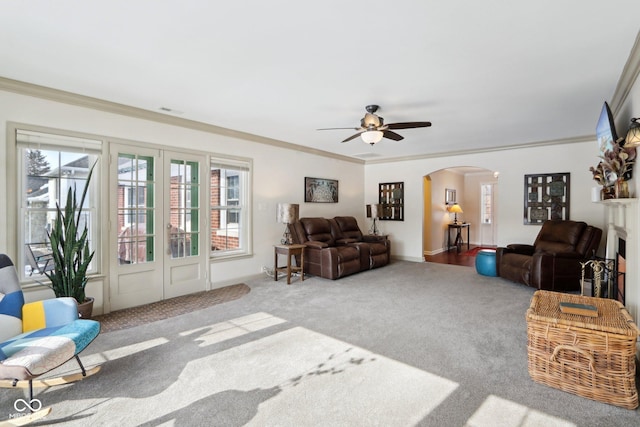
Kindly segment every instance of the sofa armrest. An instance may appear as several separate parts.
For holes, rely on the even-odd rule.
[[[342,246],[354,243],[356,243],[360,242],[360,240],[355,238],[341,238],[336,240],[336,245],[338,246]]]
[[[558,259],[563,259],[582,260],[584,257],[580,253],[576,252],[557,252],[541,251],[537,251],[534,255],[538,256],[542,256],[551,257]]]
[[[535,252],[535,248],[533,245],[527,244],[510,244],[505,248],[507,248],[509,252],[527,255],[533,255]]]
[[[303,243],[308,247],[306,248],[317,249],[321,249],[329,247],[329,245],[327,243],[318,241],[307,241]]]

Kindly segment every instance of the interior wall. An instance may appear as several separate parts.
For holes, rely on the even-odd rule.
[[[367,228],[364,204],[364,166],[360,163],[335,159],[226,136],[101,111],[8,92],[0,91],[0,164],[5,171],[7,163],[16,160],[7,158],[7,121],[111,137],[123,140],[151,143],[174,148],[180,151],[181,147],[222,155],[240,156],[253,159],[253,191],[252,198],[254,255],[248,258],[211,262],[210,277],[214,286],[236,283],[243,277],[261,273],[262,266],[273,266],[273,245],[280,241],[285,226],[276,222],[276,205],[282,202],[299,203],[301,216],[321,216],[332,217],[339,214],[355,216],[363,229]],[[329,178],[339,180],[339,203],[304,203],[304,177]],[[0,252],[15,256],[16,243],[8,230],[7,214],[16,207],[7,205],[5,197],[0,197]],[[17,191],[14,186],[15,178],[2,173],[0,177],[0,190],[4,194]],[[104,240],[110,237],[106,224],[102,231],[104,250],[108,248]]]
[[[604,208],[600,205],[591,202],[591,189],[594,184],[588,169],[598,157],[595,137],[581,142],[561,143],[540,146],[481,153],[475,153],[374,164],[366,164],[365,169],[365,198],[371,197],[379,182],[405,181],[405,221],[395,221],[388,224],[386,230],[395,244],[397,258],[417,261],[422,259],[423,251],[422,244],[414,237],[422,224],[422,183],[425,172],[449,168],[458,165],[472,166],[499,172],[499,184],[500,190],[496,200],[497,210],[496,214],[499,221],[497,244],[501,246],[517,242],[533,242],[539,230],[540,226],[523,224],[524,174],[569,172],[571,176],[570,215],[571,219],[581,220],[600,227],[604,226]],[[439,190],[434,184],[434,195]],[[444,199],[444,184],[441,195]],[[429,143],[427,138],[423,143]]]
[[[447,240],[448,224],[452,223],[454,219],[454,215],[448,212],[445,202],[445,189],[456,189],[457,202],[462,206],[464,206],[465,182],[464,175],[451,170],[440,170],[430,174],[432,192],[431,193],[431,210],[424,212],[425,221],[422,227],[431,229],[431,236],[429,241],[425,241],[424,255],[433,255],[447,250]],[[458,220],[463,222],[466,211],[458,215]]]

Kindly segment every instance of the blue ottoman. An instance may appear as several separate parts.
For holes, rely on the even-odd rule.
[[[477,252],[475,260],[475,265],[477,273],[487,276],[497,276],[496,269],[496,251],[492,249],[483,249]]]

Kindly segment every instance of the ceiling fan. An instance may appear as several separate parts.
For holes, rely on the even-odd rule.
[[[431,126],[431,122],[408,122],[385,124],[383,118],[375,114],[379,107],[378,105],[367,105],[365,108],[367,112],[360,122],[360,127],[354,128],[323,128],[319,130],[353,129],[359,131],[341,142],[344,143],[352,140],[360,136],[364,142],[373,145],[378,142],[384,137],[396,141],[404,140],[403,136],[391,130],[427,127]]]

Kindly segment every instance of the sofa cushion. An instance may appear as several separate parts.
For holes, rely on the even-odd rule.
[[[538,245],[544,242],[548,242],[564,244],[574,249],[587,226],[587,223],[565,220],[550,220],[544,222],[536,240],[534,245],[538,251]]]
[[[334,246],[335,242],[331,232],[331,227],[329,221],[324,218],[315,217],[313,218],[301,218],[299,221],[301,224],[307,240],[312,241],[318,241],[326,243],[329,246]]]
[[[356,217],[348,216],[336,216],[334,219],[338,226],[340,233],[341,231],[342,238],[353,239],[353,241],[358,241],[362,240],[363,235],[357,223]]]

